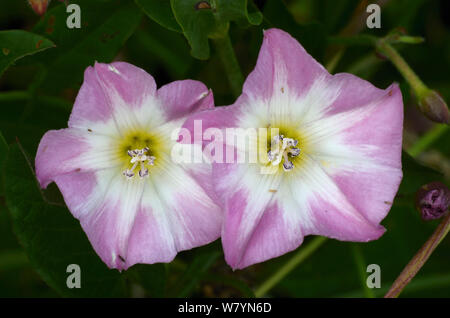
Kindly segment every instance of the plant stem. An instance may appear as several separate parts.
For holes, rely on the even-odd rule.
[[[228,34],[223,37],[213,39],[213,42],[219,55],[225,70],[234,97],[238,97],[241,92],[244,79],[238,62],[230,39]]]
[[[367,265],[366,264],[360,248],[360,246],[353,242],[352,246],[352,250],[355,261],[361,281],[361,284],[365,294],[366,298],[372,298],[376,297],[372,289],[367,286],[366,281],[366,274],[367,276],[366,269]]]
[[[372,52],[359,59],[354,62],[348,67],[347,72],[364,78],[369,78],[376,70],[377,66],[381,65],[383,62],[382,60],[378,58]]]
[[[0,95],[0,101],[5,102],[7,102],[19,100],[28,100],[30,97],[30,93],[27,91],[8,91],[6,92],[1,92]]]
[[[39,69],[32,83],[29,85],[28,90],[30,97],[27,102],[19,119],[19,123],[23,123],[26,118],[31,115],[32,112],[35,104],[35,99],[37,92],[38,89],[47,76],[47,69],[41,64],[37,64],[39,65]]]
[[[364,0],[359,2],[352,15],[349,22],[345,26],[344,28],[339,31],[338,36],[341,37],[346,37],[349,39],[358,34],[365,28],[366,24],[366,20],[369,14],[366,10],[367,6],[368,6],[370,1]],[[329,62],[325,64],[329,73],[333,73],[340,60],[344,54],[346,50],[344,46],[337,44],[333,44],[328,48],[328,52],[333,54],[329,58]],[[385,6],[389,0],[380,0],[375,2],[381,7]]]
[[[39,95],[33,96],[29,91],[25,91],[17,90],[19,91],[14,91],[0,92],[0,102],[5,102],[24,101],[28,101],[31,99],[35,98],[37,102],[41,102],[45,104],[63,109],[70,112],[72,108],[72,102],[66,100],[55,96]]]
[[[380,39],[377,44],[377,49],[391,61],[396,67],[415,92],[416,96],[420,99],[421,96],[426,93],[429,89],[420,79],[397,51],[397,50],[390,45],[385,39]]]
[[[394,298],[398,297],[404,288],[419,271],[439,244],[446,236],[450,229],[450,213],[447,214],[431,236],[417,253],[406,266],[400,274],[393,284],[390,289],[384,297],[387,298]]]
[[[325,67],[330,74],[333,73],[334,70],[345,52],[345,48],[340,48],[326,65]]]
[[[23,267],[29,265],[29,263],[28,259],[26,255],[23,251],[17,250],[12,250],[10,251],[3,251],[0,255],[0,267],[4,272],[9,270]]]
[[[262,297],[272,288],[308,257],[316,251],[327,239],[326,237],[319,236],[312,239],[310,243],[305,246],[300,248],[288,262],[286,263],[277,271],[264,282],[262,283],[260,287],[255,290],[255,297]]]
[[[437,123],[434,127],[427,132],[414,143],[407,151],[412,157],[415,157],[421,153],[425,150],[436,140],[446,132],[449,127],[448,125],[438,124]]]

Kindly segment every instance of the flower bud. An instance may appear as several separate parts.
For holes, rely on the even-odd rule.
[[[450,124],[449,111],[447,105],[443,99],[436,91],[432,90],[428,90],[423,94],[419,98],[419,107],[422,112],[431,120],[439,123]]]
[[[441,217],[448,211],[450,204],[450,190],[443,183],[436,181],[437,182],[432,182],[421,187],[418,191],[416,195],[416,205],[421,213],[423,220],[428,220],[437,219]]]
[[[211,6],[209,2],[207,1],[198,1],[200,2],[196,3],[195,8],[197,10],[207,9],[211,9]]]
[[[50,0],[28,0],[28,2],[31,7],[36,14],[41,15],[45,14],[46,11]]]

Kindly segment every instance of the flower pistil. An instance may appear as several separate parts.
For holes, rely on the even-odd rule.
[[[274,167],[280,164],[283,159],[283,167],[284,171],[288,171],[293,170],[294,166],[293,162],[288,157],[295,157],[299,155],[301,151],[300,148],[296,147],[298,144],[298,140],[290,138],[285,137],[282,135],[277,135],[272,138],[271,145],[271,149],[268,153],[268,159]]]
[[[127,153],[131,158],[130,162],[132,165],[132,167],[123,171],[123,173],[127,178],[131,178],[135,175],[134,171],[138,164],[140,165],[139,176],[142,178],[148,176],[149,172],[148,165],[154,166],[155,156],[150,156],[145,154],[149,151],[149,147],[145,147],[142,149],[128,150]]]

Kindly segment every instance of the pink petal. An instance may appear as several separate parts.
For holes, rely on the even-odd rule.
[[[401,161],[403,114],[402,96],[399,88],[395,84],[385,90],[379,90],[366,82],[348,74],[339,74],[339,79],[345,83],[340,95],[331,107],[325,120],[330,128],[322,131],[320,138],[329,140],[322,143],[317,150],[319,154],[316,159],[328,161],[324,168],[352,204],[369,220],[376,225],[385,217],[389,211],[402,178]],[[352,123],[351,125],[338,124],[334,118],[340,117],[340,114],[344,114],[345,120]],[[358,109],[368,109],[364,116],[357,116],[355,111],[357,105],[367,105]],[[340,145],[338,150],[336,145]]]
[[[196,131],[194,130],[195,126],[195,120],[197,123],[201,123],[201,130],[196,132],[203,135],[205,131],[209,128],[214,128],[223,129],[231,127],[237,127],[239,121],[239,117],[241,113],[239,105],[232,105],[234,106],[219,107],[209,110],[200,111],[189,116],[185,122],[184,121],[183,127],[189,130],[191,136],[194,136]]]
[[[94,249],[103,261],[111,268],[116,268],[120,270],[127,268],[126,260],[130,233],[134,223],[136,213],[139,208],[144,186],[144,182],[133,182],[136,180],[126,180],[117,169],[107,169],[96,172],[74,172],[56,176],[55,181],[59,188],[70,211],[79,221]]]
[[[102,87],[106,98],[113,104],[118,96],[131,108],[135,107],[139,108],[148,96],[156,95],[156,84],[152,76],[142,69],[131,64],[123,62],[115,62],[110,64],[96,63],[94,67],[100,84]]]
[[[142,206],[138,213],[130,238],[127,258],[128,266],[134,263],[144,263],[167,262],[171,261],[179,251],[186,250],[209,243],[220,237],[222,221],[222,211],[208,195],[198,182],[198,175],[194,176],[178,166],[173,166],[162,174],[154,175],[152,185],[147,185],[143,197]]]
[[[172,166],[168,171],[153,171],[153,175],[143,183],[139,180],[127,180],[116,169],[108,169],[95,172],[84,172],[76,171],[54,177],[56,182],[72,214],[79,220],[93,247],[102,260],[111,268],[126,269],[137,263],[146,263],[171,262],[178,252],[209,243],[217,239],[220,235],[222,220],[222,212],[199,182],[200,174],[196,171],[186,171],[178,166]]]
[[[84,80],[76,98],[69,121],[69,127],[75,127],[79,126],[84,127],[83,125],[87,121],[93,122],[100,121],[106,121],[112,116],[112,109],[105,97],[103,90],[100,84],[96,73],[93,67],[88,67],[84,73]]]
[[[118,160],[114,145],[115,140],[108,135],[104,135],[91,131],[74,128],[69,128],[65,129],[49,131],[43,136],[39,145],[35,160],[36,174],[42,188],[44,188],[59,175],[75,172],[84,172],[115,167],[122,163]]]
[[[123,107],[130,109],[128,110],[138,109],[144,104],[149,107],[157,107],[152,103],[146,102],[156,94],[156,84],[152,76],[143,70],[133,65],[123,62],[115,62],[110,64],[96,63],[94,67],[88,67],[85,72],[83,84],[77,96],[69,122],[69,127],[86,127],[87,123],[97,122],[100,121],[105,122],[109,120],[114,116],[119,117],[117,113],[118,108]]]
[[[41,187],[45,188],[58,175],[71,172],[80,169],[77,160],[81,154],[86,152],[89,148],[89,146],[84,140],[79,131],[74,130],[70,129],[65,129],[49,131],[43,136],[39,145],[35,160],[36,171],[36,175]]]
[[[192,80],[182,80],[180,81],[175,81],[161,87],[157,92],[158,96],[162,101],[168,119],[171,120],[186,116],[197,111],[214,108],[214,101],[212,92],[201,82]]]
[[[88,199],[91,195],[95,193],[98,182],[96,173],[91,171],[87,172],[77,171],[67,173],[55,176],[53,180],[57,183],[58,187],[64,198],[65,203],[73,215],[78,219],[82,216],[90,212],[90,208],[89,206],[91,203]]]
[[[303,166],[297,172],[290,185],[294,200],[298,205],[299,209],[306,209],[309,211],[308,216],[310,223],[305,234],[310,234],[321,235],[345,241],[358,241],[365,242],[379,238],[384,232],[384,228],[376,223],[372,222],[359,210],[353,206],[346,195],[329,175],[327,174],[322,165],[307,157]]]
[[[296,95],[300,95],[311,86],[313,81],[317,78],[329,75],[327,71],[312,57],[308,54],[298,41],[287,33],[279,29],[269,29],[264,32],[264,39],[259,54],[255,69],[250,73],[245,82],[243,89],[243,93],[254,99],[262,98],[266,100],[270,99],[274,94],[278,94],[281,90],[285,91],[289,90]]]
[[[351,205],[330,177],[326,175],[319,165],[310,160],[305,166],[304,170],[294,172],[296,177],[257,175],[246,171],[252,168],[230,164],[226,165],[215,165],[214,176],[216,183],[216,187],[220,192],[225,212],[222,240],[226,261],[233,269],[240,269],[282,255],[295,249],[303,242],[304,236],[314,234],[349,241],[367,241],[379,238],[384,232],[384,228],[369,221]]]
[[[227,164],[214,164],[213,181],[220,198],[220,202],[225,209],[224,224],[222,230],[222,243],[227,263],[234,269],[239,269],[284,253],[300,244],[303,236],[299,235],[301,229],[297,228],[298,233],[287,231],[282,217],[283,213],[280,209],[279,202],[273,189],[279,189],[282,179],[276,175],[264,175],[256,173],[255,169],[260,169],[255,166],[250,167],[245,165]]]
[[[226,112],[217,110],[192,118],[203,118],[203,127],[226,126],[247,128],[260,122],[259,127],[289,122],[297,127],[307,142],[303,164],[284,176],[278,187],[264,181],[266,177],[262,176],[249,165],[214,165],[214,181],[225,215],[222,237],[226,260],[234,268],[242,268],[283,254],[294,249],[302,243],[304,235],[322,235],[340,240],[365,241],[377,239],[384,233],[384,228],[378,224],[388,212],[401,180],[401,157],[403,106],[400,92],[396,84],[385,90],[378,89],[369,83],[349,74],[330,75],[326,70],[304,51],[300,44],[283,31],[273,29],[265,32],[263,43],[255,70],[248,76],[240,99]]]
[[[226,262],[234,269],[241,269],[260,262],[282,255],[295,249],[303,242],[303,236],[301,224],[292,225],[286,222],[283,216],[284,212],[278,201],[276,201],[270,204],[262,211],[259,219],[251,230],[243,232],[242,222],[244,210],[248,205],[246,195],[237,191],[226,203],[227,208],[225,218],[222,236],[222,243],[224,250]]]
[[[41,141],[36,158],[36,173],[42,187],[46,187],[52,180],[56,182],[71,213],[79,220],[93,247],[104,262],[111,268],[126,269],[137,263],[170,262],[178,252],[211,242],[220,236],[222,221],[222,211],[215,203],[215,194],[209,181],[212,166],[203,164],[189,167],[174,164],[166,154],[160,152],[157,159],[164,163],[151,171],[148,179],[126,179],[122,174],[123,161],[117,153],[117,147],[122,137],[121,132],[130,129],[144,129],[167,136],[167,144],[171,144],[170,133],[179,127],[181,118],[193,112],[214,107],[212,93],[201,83],[194,81],[180,81],[166,85],[157,92],[153,78],[144,71],[127,63],[118,62],[110,64],[96,64],[94,68],[88,68],[85,73],[85,80],[76,101],[67,129],[48,132]]]

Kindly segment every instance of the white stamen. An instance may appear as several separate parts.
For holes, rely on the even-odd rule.
[[[128,150],[127,153],[131,158],[130,161],[133,165],[130,169],[123,171],[123,173],[127,178],[131,178],[136,174],[133,172],[139,163],[140,169],[138,173],[141,179],[149,175],[149,171],[145,164],[146,163],[150,165],[154,165],[154,160],[157,158],[153,156],[149,156],[145,154],[149,151],[149,147],[146,147],[142,149]]]
[[[294,157],[298,156],[300,153],[300,148],[296,148],[298,141],[294,139],[290,138],[286,138],[282,135],[278,135],[273,137],[271,143],[271,149],[268,153],[268,159],[272,165],[279,165],[283,160],[283,167],[284,171],[289,171],[294,168],[294,164],[289,160],[289,156]]]

